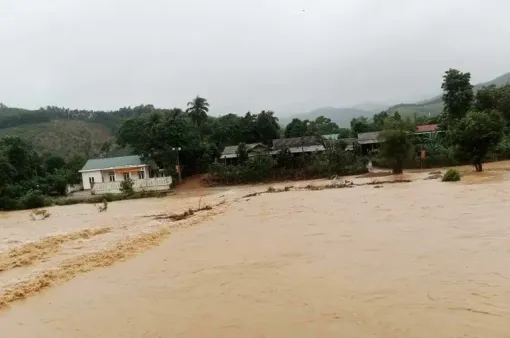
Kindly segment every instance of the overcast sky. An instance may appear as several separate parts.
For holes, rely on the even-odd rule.
[[[427,98],[439,92],[442,73],[450,67],[472,72],[473,83],[489,80],[510,70],[510,20],[510,1],[504,0],[204,0],[0,0],[0,102],[12,106],[32,108],[49,105],[93,109],[115,109],[122,106],[152,103],[159,107],[184,107],[186,102],[198,94],[209,100],[213,114],[271,109],[280,114],[299,113],[325,106],[344,107],[366,102],[393,103]]]

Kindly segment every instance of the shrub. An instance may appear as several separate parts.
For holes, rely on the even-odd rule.
[[[123,194],[130,195],[134,193],[133,185],[134,183],[132,179],[128,178],[128,179],[121,182],[120,185],[120,190]]]
[[[271,170],[274,166],[274,161],[271,156],[260,155],[249,158],[243,166],[241,166],[240,177],[243,181],[248,182],[258,182],[267,180],[271,174]]]
[[[413,137],[414,125],[409,121],[404,121],[396,117],[394,118],[389,118],[385,120],[383,129],[380,133],[379,137],[382,142],[379,152],[380,157],[386,161],[388,165],[392,170],[393,174],[401,174],[403,170],[405,163],[413,153]]]
[[[437,143],[430,143],[432,144],[418,145],[416,151],[417,156],[416,167],[433,168],[431,167],[451,166],[458,165],[460,159],[462,162],[462,158],[459,158],[456,148],[451,146],[447,147],[441,144]],[[420,160],[420,154],[421,150],[426,150],[426,160]]]
[[[347,165],[343,171],[344,174],[347,175],[358,175],[367,173],[368,171],[367,167],[361,161],[350,165]]]
[[[496,160],[499,159],[499,160],[504,159],[510,159],[510,138],[509,136],[505,136],[498,145],[495,149]]]
[[[366,173],[367,169],[364,163],[367,159],[346,151],[336,143],[327,143],[326,150],[322,153],[293,155],[287,150],[283,150],[276,155],[276,161],[271,156],[263,155],[249,157],[245,163],[235,166],[231,166],[218,163],[213,163],[209,169],[209,179],[211,183],[232,184],[264,182],[278,180],[295,180],[328,177],[332,175],[349,175]]]
[[[34,219],[34,221],[38,219],[43,220],[50,217],[52,215],[46,210],[42,209],[40,210],[36,210],[32,212],[31,212],[30,216],[33,221]]]
[[[445,182],[449,182],[458,181],[461,179],[461,175],[459,171],[455,169],[448,169],[444,175],[443,174],[442,181]]]
[[[108,203],[106,199],[103,199],[102,202],[102,206],[101,204],[98,208],[99,212],[102,212],[107,211],[108,207]]]
[[[218,163],[212,164],[209,171],[210,175],[217,181],[227,184],[249,183],[267,181],[271,176],[273,167],[275,163],[273,159],[269,156],[259,155],[261,156],[250,157],[243,165],[233,166],[228,166]]]
[[[43,207],[51,204],[50,200],[45,198],[40,191],[36,190],[32,190],[27,193],[21,200],[21,206],[25,209],[33,209]]]

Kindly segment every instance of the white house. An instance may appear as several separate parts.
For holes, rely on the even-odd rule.
[[[91,190],[92,194],[113,193],[120,193],[120,182],[130,179],[133,180],[133,187],[135,191],[142,190],[168,190],[172,182],[172,177],[162,177],[150,178],[150,165],[142,161],[139,156],[126,156],[119,157],[96,159],[90,159],[79,172],[82,174],[83,190]]]

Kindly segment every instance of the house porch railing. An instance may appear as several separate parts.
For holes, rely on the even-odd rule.
[[[170,190],[172,183],[172,177],[156,177],[158,178],[153,178],[137,180],[133,180],[133,189],[135,192],[144,191],[159,191]],[[94,184],[91,190],[92,194],[117,194],[121,193],[120,186],[121,188],[121,182],[100,182]]]

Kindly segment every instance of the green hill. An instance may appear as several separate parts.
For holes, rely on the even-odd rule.
[[[152,105],[145,105],[123,108],[112,112],[98,111],[72,110],[56,107],[48,107],[35,110],[30,110],[8,107],[0,103],[0,137],[7,136],[17,136],[32,144],[38,152],[56,154],[68,158],[78,154],[83,156],[92,157],[102,154],[112,156],[129,154],[129,150],[116,148],[113,144],[114,136],[122,123],[125,119],[155,110]]]
[[[93,156],[100,153],[102,145],[113,138],[111,131],[106,127],[98,123],[94,123],[77,120],[52,120],[54,121],[32,124],[27,124],[8,128],[0,129],[0,137],[7,136],[17,136],[31,143],[39,153],[50,152],[64,157],[69,158],[77,154]]]
[[[372,117],[377,111],[371,106],[364,107],[361,105],[349,108],[340,108],[328,107],[317,109],[307,113],[299,114],[287,117],[280,117],[280,123],[284,126],[289,123],[294,118],[313,120],[319,116],[325,116],[335,122],[341,127],[349,127],[352,118],[361,116]],[[392,106],[386,109],[389,112],[399,111],[402,116],[412,116],[417,115],[434,116],[440,114],[443,110],[443,106],[441,94],[432,98],[414,103],[403,103]],[[473,87],[475,91],[485,86],[495,85],[500,86],[510,83],[510,73],[506,73],[490,81],[478,84]],[[380,111],[386,110],[383,107]]]
[[[9,107],[5,105],[0,102],[0,116],[10,116],[22,114],[29,112],[30,111],[25,109],[19,108]]]
[[[415,103],[409,104],[404,103],[395,105],[389,108],[388,107],[388,112],[392,112],[399,111],[400,114],[404,116],[410,116],[415,114],[420,115],[430,115],[432,116],[440,114],[443,110],[443,106],[442,102],[441,95],[439,95],[430,99]],[[490,81],[478,84],[474,86],[475,92],[480,89],[484,87],[492,85],[501,86],[510,83],[510,73],[506,73]]]
[[[155,107],[151,105],[141,105],[133,108],[129,107],[110,112],[102,111],[73,110],[56,107],[49,107],[33,110],[10,107],[0,103],[0,137],[9,135],[18,136],[34,145],[39,152],[57,154],[68,158],[78,154],[83,156],[92,157],[104,154],[109,156],[129,154],[129,150],[116,148],[112,145],[116,132],[125,119],[154,111]],[[351,119],[361,116],[370,117],[374,115],[374,111],[358,106],[359,107],[343,108],[325,107],[305,113],[280,118],[281,125],[285,126],[294,118],[313,120],[320,116],[326,116],[341,127],[349,127]],[[410,104],[403,103],[387,108],[389,112],[399,111],[403,115],[438,115],[443,109],[441,96],[439,95],[430,99]],[[475,85],[475,90],[491,85],[501,86],[510,82],[510,72],[493,80]],[[370,108],[375,105],[366,105]]]

